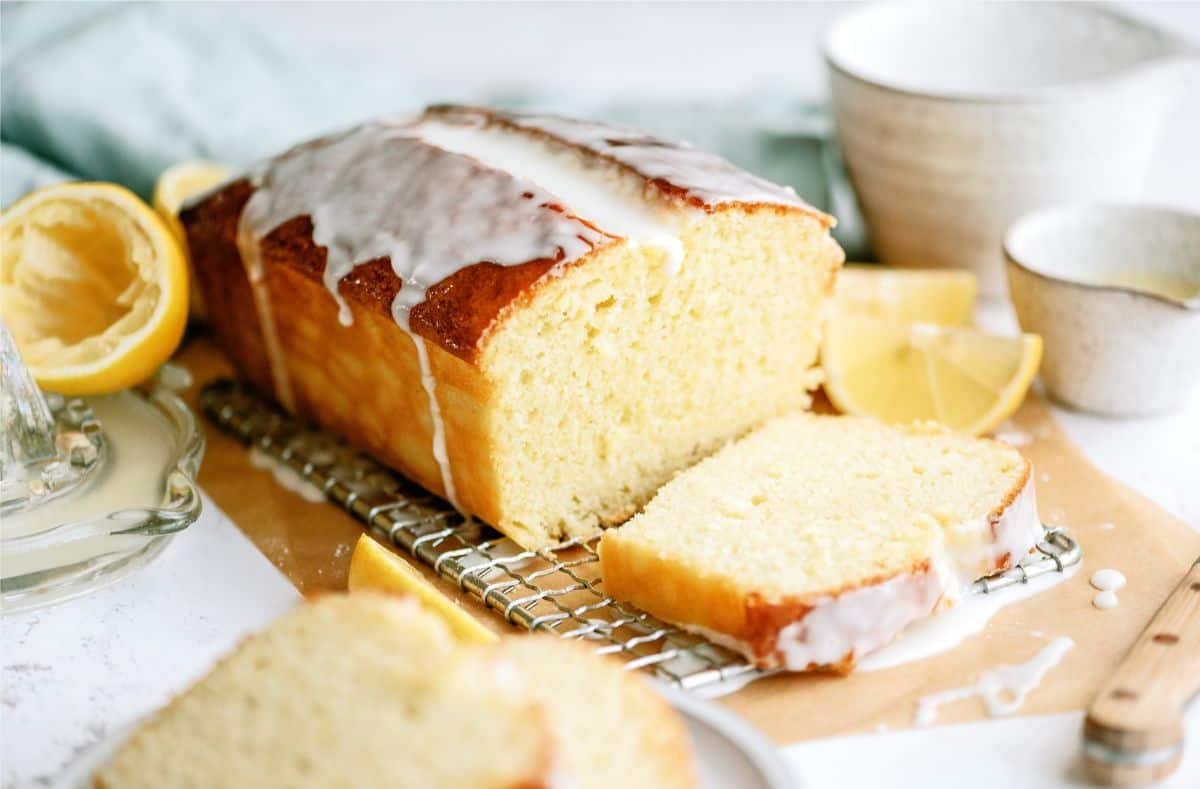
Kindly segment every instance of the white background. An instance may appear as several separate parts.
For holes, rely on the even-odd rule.
[[[398,90],[418,86],[433,102],[478,95],[480,90],[562,95],[569,107],[575,95],[720,99],[765,92],[821,99],[828,94],[820,44],[822,32],[837,16],[857,4],[848,2],[726,2],[420,3],[286,3],[255,4],[229,11],[290,28],[300,39],[374,67],[379,79],[396,83]],[[1200,159],[1193,140],[1200,139],[1200,87],[1198,83],[1164,133],[1162,153],[1150,173],[1148,193],[1155,201],[1200,209]],[[1200,41],[1200,2],[1112,2],[1123,11]]]
[[[299,37],[373,64],[379,79],[435,87],[437,99],[474,94],[482,87],[548,92],[715,98],[779,89],[817,98],[826,92],[817,44],[820,30],[843,9],[837,4],[512,4],[303,5],[284,3],[228,8],[232,25],[243,14],[293,27]],[[163,703],[246,633],[270,620],[296,600],[295,591],[214,507],[139,576],[76,603],[0,620],[3,672],[0,694],[0,783],[7,787],[48,785],[80,753]],[[1079,716],[1067,715],[801,744],[784,751],[809,786],[836,787],[890,785],[1006,787],[1058,786],[1080,780],[1074,760]],[[1117,422],[1057,411],[1059,421],[1097,464],[1200,529],[1200,402],[1187,412],[1167,418]],[[1200,158],[1188,141],[1200,138],[1200,93],[1172,123],[1150,181],[1153,199],[1200,208]],[[1200,3],[1151,3],[1128,9],[1200,39]],[[1175,786],[1200,786],[1200,750],[1192,746]],[[1196,746],[1200,731],[1193,724],[1190,737]]]

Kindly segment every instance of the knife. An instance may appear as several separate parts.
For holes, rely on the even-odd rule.
[[[1200,558],[1160,608],[1089,707],[1083,726],[1083,759],[1089,774],[1096,782],[1109,785],[1128,785],[1162,780],[1178,767],[1183,751],[1183,713],[1189,701],[1200,692]]]

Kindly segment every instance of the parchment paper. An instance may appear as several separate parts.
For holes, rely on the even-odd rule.
[[[1069,636],[1077,644],[1027,699],[1018,715],[1081,710],[1200,551],[1200,535],[1153,503],[1095,469],[1058,427],[1042,397],[1032,393],[1011,422],[1033,440],[1019,449],[1034,462],[1039,506],[1044,523],[1067,526],[1084,549],[1084,567],[1065,583],[1001,610],[983,631],[948,653],[891,669],[842,677],[827,675],[780,676],[755,682],[720,701],[782,744],[823,736],[912,727],[917,697],[973,683],[981,671],[999,664],[1025,662],[1055,636]],[[344,589],[351,551],[362,529],[357,521],[330,504],[310,503],[274,482],[269,471],[252,468],[247,448],[203,418],[209,445],[199,478],[202,487],[259,548],[304,593]],[[177,359],[191,370],[196,384],[187,396],[199,414],[195,394],[200,385],[230,371],[227,363],[206,337],[192,336]],[[1090,605],[1094,592],[1087,582],[1092,570],[1115,567],[1129,578],[1117,609],[1103,612]],[[496,632],[518,632],[453,585],[434,578],[441,589]],[[987,713],[977,700],[969,699],[942,707],[938,724],[981,719]]]

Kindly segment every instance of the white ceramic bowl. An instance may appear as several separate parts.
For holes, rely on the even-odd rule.
[[[1041,207],[1068,202],[1137,200],[1162,121],[1174,102],[1182,99],[1194,47],[1100,6],[1071,3],[967,3],[917,2],[871,5],[845,15],[827,32],[825,46],[838,139],[877,254],[887,264],[915,267],[968,267],[977,273],[984,294],[1003,293],[1003,264],[999,253],[1004,232],[1017,217]]]
[[[1200,380],[1200,215],[1167,209],[1132,205],[1096,205],[1050,208],[1021,219],[1008,232],[1004,245],[1010,292],[1022,330],[1040,334],[1045,342],[1041,376],[1052,397],[1070,406],[1107,415],[1144,415],[1174,410],[1188,402]]]

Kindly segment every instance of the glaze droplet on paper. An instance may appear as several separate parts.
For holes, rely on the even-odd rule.
[[[1096,571],[1091,577],[1090,582],[1095,589],[1102,591],[1116,591],[1122,588],[1126,585],[1126,578],[1119,570],[1107,568]]]
[[[1116,591],[1124,587],[1127,581],[1123,573],[1115,569],[1107,568],[1096,571],[1090,578],[1090,583],[1098,592],[1093,599],[1093,605],[1097,608],[1103,610],[1110,610],[1117,607],[1119,603]]]
[[[1069,637],[1058,637],[1046,645],[1027,662],[1013,665],[1001,665],[983,672],[975,684],[924,696],[918,699],[915,724],[922,727],[931,725],[936,722],[939,708],[945,704],[974,697],[979,698],[984,704],[989,717],[999,717],[1013,714],[1020,709],[1028,695],[1039,686],[1044,678],[1076,644]]]
[[[994,437],[998,440],[1003,441],[1014,447],[1022,447],[1031,444],[1034,440],[1032,435],[1028,432],[1021,429],[1011,422],[1006,420],[994,433]]]

